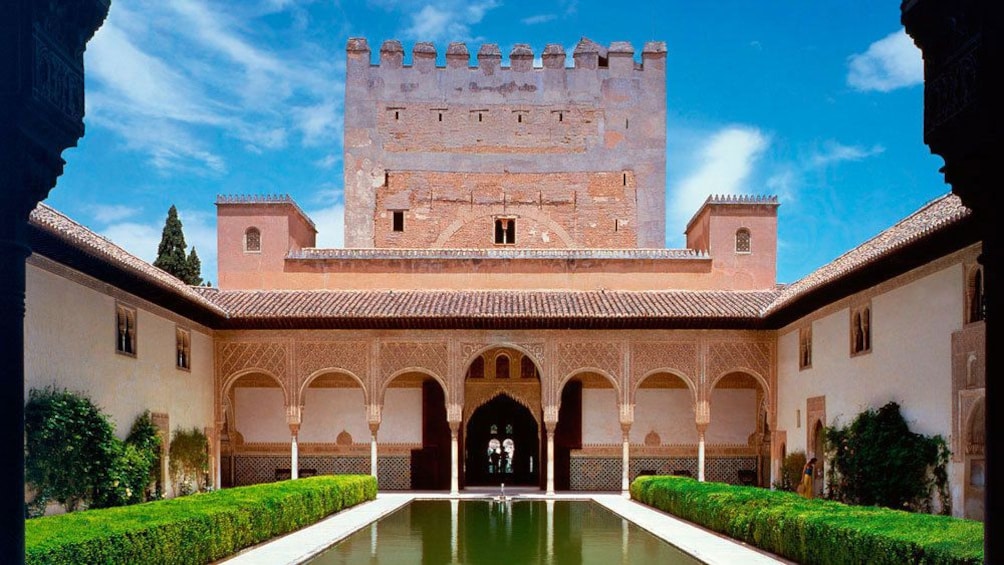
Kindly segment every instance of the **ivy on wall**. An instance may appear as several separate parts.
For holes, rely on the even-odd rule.
[[[172,481],[180,495],[186,495],[195,492],[207,490],[210,486],[208,478],[209,463],[208,450],[208,441],[206,435],[196,427],[188,430],[179,428],[174,431],[169,450],[169,464]]]

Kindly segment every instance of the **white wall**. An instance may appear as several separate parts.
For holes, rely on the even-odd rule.
[[[422,388],[388,388],[385,393],[381,424],[378,434],[378,443],[411,443],[420,444],[422,440]]]
[[[246,443],[281,442],[291,442],[291,432],[286,421],[285,408],[281,389],[275,387],[271,388],[259,387],[243,387],[237,386],[234,391],[235,405],[235,429],[241,433]]]
[[[710,401],[710,408],[711,420],[705,435],[705,443],[710,444],[738,444],[747,445],[749,436],[756,430],[756,391],[752,389],[714,389],[711,394]]]
[[[168,414],[171,428],[213,427],[213,338],[191,327],[191,371],[176,369],[176,322],[144,309],[144,303],[137,299],[121,301],[137,308],[137,355],[133,357],[116,353],[115,298],[29,263],[26,276],[25,363],[25,401],[30,389],[53,386],[87,394],[114,421],[117,436],[124,439],[136,417],[146,410]]]
[[[697,434],[692,392],[688,389],[665,389],[643,388],[637,391],[635,399],[634,420],[630,433],[631,443],[636,444],[644,444],[645,436],[654,431],[659,435],[662,444],[697,444]]]
[[[619,410],[615,389],[605,389],[583,388],[582,393],[582,444],[622,444],[622,434],[619,421]]]
[[[299,439],[304,442],[319,442],[334,443],[343,430],[351,435],[354,443],[369,443],[370,433],[367,421],[363,392],[361,388],[308,388],[305,395]]]

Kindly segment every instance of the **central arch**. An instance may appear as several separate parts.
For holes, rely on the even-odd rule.
[[[466,426],[465,433],[465,455],[466,485],[471,486],[498,485],[504,483],[508,485],[537,486],[540,482],[540,431],[536,420],[530,410],[505,393],[500,393],[474,411]]]

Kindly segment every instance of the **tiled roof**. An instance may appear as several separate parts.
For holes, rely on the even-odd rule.
[[[359,320],[393,320],[420,319],[425,321],[465,319],[470,320],[506,318],[540,320],[654,320],[671,318],[695,320],[744,319],[755,320],[777,295],[777,291],[590,291],[432,290],[396,291],[320,290],[270,290],[226,291],[199,289],[202,293],[230,313],[230,321],[242,322],[277,318]]]
[[[65,241],[84,253],[110,262],[133,275],[152,283],[193,302],[218,314],[225,314],[223,309],[205,298],[192,287],[164,271],[129,253],[108,239],[97,234],[47,205],[41,202],[31,213],[29,221],[31,225],[43,230],[61,240]]]
[[[765,310],[764,315],[774,313],[799,298],[823,286],[831,283],[867,265],[875,263],[893,252],[951,225],[970,215],[971,211],[963,205],[960,199],[953,194],[947,194],[928,203],[914,213],[862,244],[847,252],[796,282],[785,287],[776,300]]]

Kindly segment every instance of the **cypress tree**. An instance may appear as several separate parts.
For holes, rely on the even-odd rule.
[[[187,260],[187,280],[184,281],[190,285],[197,286],[202,284],[203,280],[201,276],[201,261],[197,254],[195,246],[193,246]]]
[[[182,224],[178,217],[176,208],[173,204],[169,209],[158,250],[158,256],[153,265],[186,282],[188,278],[189,267],[185,252],[186,245],[182,228]]]

